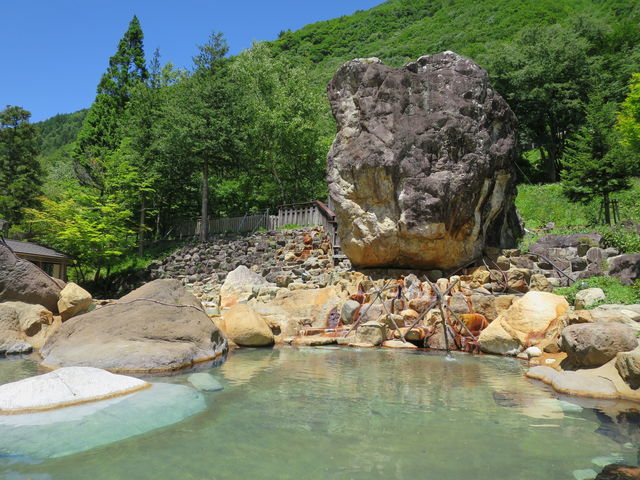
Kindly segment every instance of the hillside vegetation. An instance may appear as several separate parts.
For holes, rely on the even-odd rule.
[[[278,51],[311,60],[321,82],[328,82],[340,63],[354,58],[376,56],[388,65],[399,66],[423,55],[450,49],[483,63],[482,59],[500,46],[500,42],[512,40],[525,28],[546,26],[556,24],[568,25],[582,18],[597,18],[618,44],[637,45],[640,8],[634,0],[562,0],[486,0],[480,2],[473,0],[390,0],[374,8],[334,19],[308,25],[299,30],[281,32],[279,39],[271,43]]]
[[[629,180],[640,173],[640,108],[640,58],[640,4],[635,0],[390,0],[369,10],[306,26],[297,31],[283,31],[276,41],[260,43],[231,58],[222,33],[214,33],[194,51],[194,66],[189,72],[160,61],[160,54],[145,55],[141,22],[134,16],[97,88],[96,100],[89,110],[58,116],[36,125],[39,138],[29,151],[40,149],[41,187],[26,189],[24,180],[15,190],[34,197],[43,193],[39,206],[15,214],[16,231],[72,253],[78,248],[77,256],[97,273],[112,266],[123,252],[170,235],[179,219],[210,215],[232,216],[327,196],[324,174],[326,154],[336,131],[324,88],[340,64],[355,57],[377,56],[388,65],[398,66],[426,54],[450,49],[472,58],[488,70],[493,86],[506,98],[519,119],[521,156],[516,165],[521,180],[527,183],[551,182],[551,186],[523,187],[518,201],[526,221],[539,227],[550,221],[566,227],[598,223],[600,206],[619,199],[622,219],[637,221],[638,187]],[[5,204],[33,206],[33,202],[11,199]],[[16,122],[25,123],[29,116],[22,113]],[[552,202],[544,209],[536,199]],[[25,140],[34,135],[25,129]]]

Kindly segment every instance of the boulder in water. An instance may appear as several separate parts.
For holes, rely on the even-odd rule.
[[[150,387],[149,383],[135,378],[111,373],[100,369],[88,367],[66,367],[49,373],[6,384],[0,386],[0,414],[14,414],[48,410],[115,397]]]
[[[76,366],[91,366],[114,371],[159,371],[174,370],[217,357],[227,350],[227,340],[205,313],[198,299],[186,290],[178,280],[155,280],[126,295],[116,302],[66,321],[46,342],[41,351],[44,364],[51,367]]]
[[[206,405],[203,395],[191,388],[182,385],[158,383],[148,388],[131,394],[105,400],[44,412],[10,415],[0,415],[0,457],[11,456],[18,456],[36,460],[66,456],[125,439],[176,423],[204,410]]]

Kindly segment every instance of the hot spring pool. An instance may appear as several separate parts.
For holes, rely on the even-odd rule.
[[[598,402],[572,403],[522,376],[524,366],[517,360],[485,356],[454,355],[453,360],[436,353],[320,347],[299,349],[285,347],[272,350],[243,350],[234,352],[225,363],[208,371],[224,385],[224,391],[204,394],[206,409],[178,423],[106,445],[62,457],[41,459],[0,452],[0,471],[6,479],[92,479],[360,479],[565,479],[600,471],[602,465],[617,462],[637,465],[639,434],[636,412],[617,413],[616,407]],[[30,358],[0,360],[0,384],[37,374],[37,364]],[[189,371],[173,376],[151,378],[153,382],[188,384]],[[51,442],[60,442],[44,424],[38,434]],[[115,422],[110,428],[124,428]]]

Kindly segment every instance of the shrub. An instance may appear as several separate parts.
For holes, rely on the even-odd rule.
[[[602,303],[621,304],[631,304],[640,303],[640,289],[633,286],[624,286],[617,278],[600,276],[586,279],[575,282],[572,286],[568,287],[557,288],[554,293],[565,296],[570,305],[575,304],[575,298],[578,291],[588,288],[601,288],[604,292],[606,297],[606,301],[594,305],[588,308],[593,308]]]
[[[640,252],[640,236],[632,229],[628,229],[623,226],[614,226],[612,227],[601,227],[596,230],[603,235],[603,244],[607,247],[613,247],[617,249],[622,253],[636,253]]]

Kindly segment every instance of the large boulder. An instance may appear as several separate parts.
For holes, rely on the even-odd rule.
[[[31,262],[18,258],[15,254],[4,242],[0,241],[0,302],[13,301],[42,305],[52,312],[57,312],[57,303],[61,289],[60,284]]]
[[[258,286],[269,285],[269,283],[265,278],[243,265],[239,265],[235,270],[229,272],[220,290],[221,300],[221,307],[225,308],[230,307],[238,303],[245,302],[250,299],[253,293],[253,287]]]
[[[615,256],[608,259],[608,268],[607,275],[618,278],[624,285],[632,285],[636,280],[640,278],[640,253],[628,254]]]
[[[58,309],[63,321],[65,321],[78,314],[87,311],[92,304],[92,297],[90,293],[78,285],[70,281],[62,290],[57,304]]]
[[[50,367],[77,366],[92,366],[117,371],[157,371],[174,370],[217,357],[227,349],[226,339],[205,313],[199,301],[176,280],[155,280],[126,295],[116,302],[68,320],[47,340],[41,351],[44,364]]]
[[[26,340],[26,338],[20,327],[20,324],[17,312],[13,309],[3,304],[0,304],[0,355],[27,353],[32,351],[33,347]]]
[[[0,304],[0,354],[25,353],[42,346],[47,336],[53,331],[51,327],[55,327],[52,312],[41,305],[31,304],[20,302],[5,302]]]
[[[498,318],[488,325],[481,333],[478,339],[482,351],[500,355],[514,355],[518,353],[521,344],[515,339],[503,328],[502,323]]]
[[[569,310],[569,305],[564,297],[545,292],[531,291],[516,301],[485,329],[481,333],[478,340],[481,348],[484,352],[497,354],[514,353],[518,349],[540,344],[551,341],[557,336],[562,324],[563,318]]]
[[[257,299],[252,299],[247,303],[268,322],[269,326],[281,332],[276,336],[276,341],[292,336],[298,335],[301,329],[309,327],[318,328],[327,328],[331,316],[338,313],[337,309],[339,305],[340,300],[334,287],[327,287],[323,288],[291,291],[286,289],[280,290],[274,299],[264,302]]]
[[[638,347],[633,350],[626,352],[619,352],[616,356],[615,366],[619,374],[632,389],[636,389],[640,388],[640,347]]]
[[[489,86],[487,73],[470,59],[449,51],[423,57],[400,68],[385,67],[378,59],[358,59],[345,63],[337,72],[328,87],[328,95],[339,130],[328,156],[328,179],[330,196],[334,204],[342,250],[356,266],[390,266],[449,269],[467,263],[481,254],[485,246],[508,246],[521,231],[513,201],[515,193],[512,165],[516,144],[515,127],[516,119],[506,102]]]
[[[610,322],[612,323],[580,323],[567,326],[562,332],[561,341],[561,349],[568,354],[564,365],[571,368],[587,367],[597,367],[606,363],[612,359],[620,352],[625,352],[633,350],[639,345],[634,330],[630,327],[623,324]]]
[[[254,347],[263,346],[268,346],[274,344],[274,335],[263,317],[246,304],[236,304],[223,313],[222,320],[219,324],[230,340],[240,346]]]

